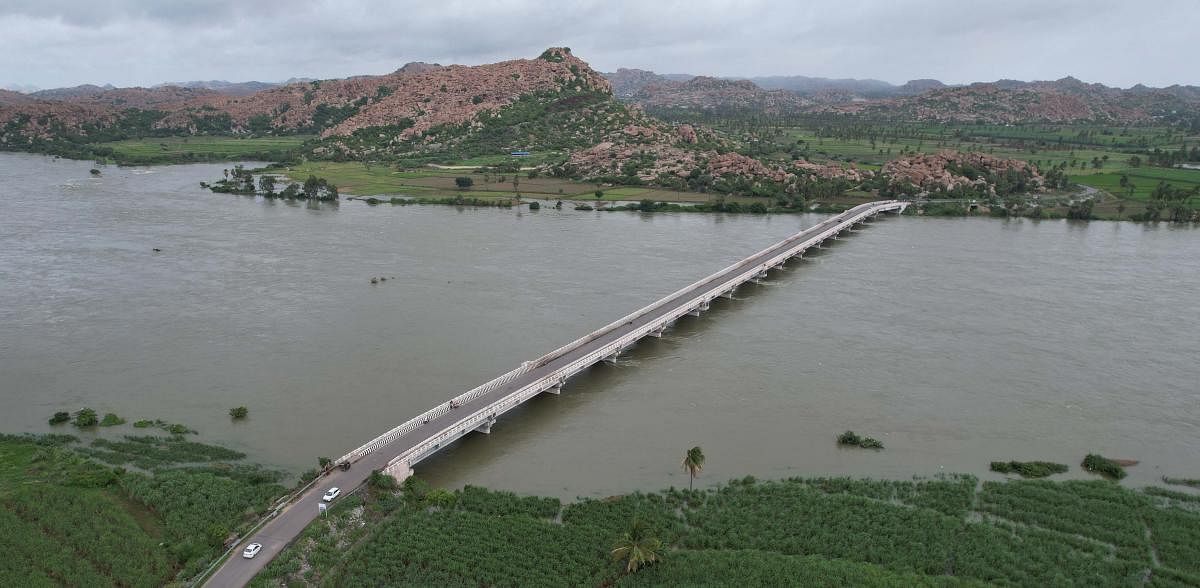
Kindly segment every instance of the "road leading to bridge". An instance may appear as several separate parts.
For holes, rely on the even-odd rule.
[[[765,277],[770,269],[781,267],[786,261],[883,212],[902,212],[908,202],[884,201],[860,205],[824,221],[570,343],[409,420],[342,457],[353,465],[348,471],[334,469],[282,509],[258,531],[242,541],[232,555],[207,581],[207,587],[244,586],[319,515],[318,505],[327,488],[337,486],[347,492],[363,484],[373,470],[384,470],[400,479],[409,476],[415,464],[473,430],[487,433],[502,414],[542,392],[558,393],[567,379],[600,361],[611,360],[645,336],[657,336],[682,316],[704,312],[715,297],[730,296],[739,285]],[[260,542],[264,547],[255,559],[242,559],[241,550],[250,542]]]

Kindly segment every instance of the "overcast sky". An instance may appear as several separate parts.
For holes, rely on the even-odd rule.
[[[328,78],[390,72],[410,61],[475,64],[536,55],[547,46],[565,45],[601,72],[627,66],[660,72],[737,76],[782,75],[875,78],[897,83],[916,78],[935,78],[951,83],[1001,79],[1055,79],[1066,76],[1125,87],[1141,82],[1149,85],[1200,84],[1200,0],[839,0],[835,2],[776,1],[658,0],[537,1],[509,0],[390,2],[383,0],[0,0],[0,88],[25,85],[45,88],[91,83],[124,86],[188,80],[280,81],[290,77]]]

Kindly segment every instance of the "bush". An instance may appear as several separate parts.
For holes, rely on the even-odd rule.
[[[69,413],[64,411],[55,412],[53,416],[48,421],[50,425],[56,425],[64,423],[70,421],[71,417]]]
[[[1006,474],[1015,473],[1027,478],[1040,478],[1068,471],[1068,465],[1050,462],[1040,461],[1032,461],[1028,462],[1012,461],[1004,462],[990,462],[990,469],[993,471]]]
[[[529,209],[532,210],[539,210],[541,206],[539,202],[535,201],[531,201],[529,204]]]
[[[105,427],[114,426],[124,424],[126,420],[113,413],[106,413],[99,424]]]
[[[149,420],[145,419],[141,419],[132,424],[136,428],[148,428],[155,425],[154,421]]]
[[[90,408],[83,408],[75,413],[73,425],[80,428],[92,427],[96,426],[99,421],[95,410]]]
[[[1088,454],[1084,459],[1081,465],[1085,471],[1099,474],[1106,477],[1119,480],[1125,477],[1126,473],[1123,467],[1117,463],[1098,454]]]
[[[458,188],[464,190],[471,187],[473,184],[473,179],[465,176],[455,177],[455,183]]]
[[[859,444],[859,447],[871,449],[881,449],[884,447],[882,442],[870,437],[863,437]]]
[[[300,474],[298,483],[302,486],[314,480],[321,475],[321,471],[315,468],[306,471]]]
[[[243,406],[240,406],[229,409],[229,415],[234,419],[243,419],[247,417],[248,413],[247,407]]]
[[[883,449],[884,445],[879,441],[870,437],[860,437],[852,431],[849,430],[838,436],[837,441],[839,445],[853,446],[870,449]]]

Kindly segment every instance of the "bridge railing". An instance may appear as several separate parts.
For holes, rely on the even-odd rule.
[[[393,428],[350,452],[337,461],[354,462],[382,447],[386,446],[402,436],[414,430],[428,422],[445,414],[451,410],[449,402],[440,404]],[[494,390],[507,384],[530,369],[530,362],[524,362],[518,367],[506,373],[460,395],[449,401],[459,405],[472,401]]]
[[[668,302],[687,292],[700,286],[720,275],[733,270],[745,262],[742,260],[714,273],[656,301],[616,320],[546,354],[531,362],[533,367],[539,367],[578,348],[619,327],[652,312]],[[829,223],[860,208],[869,208],[882,203],[869,203],[855,207],[828,219],[821,224]],[[797,238],[799,234],[783,240],[768,248],[780,247]]]
[[[764,250],[780,249],[763,263],[758,263],[678,304],[676,308],[532,382],[484,407],[478,409],[465,418],[389,460],[389,467],[401,462],[410,467],[446,443],[455,440],[569,377],[682,317],[695,308],[752,279],[765,269],[776,266],[789,258],[843,230],[849,225],[886,208],[888,203],[877,202],[853,208],[833,218],[827,228],[796,243],[788,242],[805,236],[805,231]],[[574,349],[628,322],[629,317],[638,318],[693,288],[698,287],[742,265],[744,261],[733,265],[616,322],[609,328],[601,329],[560,349]]]
[[[510,383],[516,378],[599,338],[622,326],[653,312],[686,293],[700,287],[725,274],[733,271],[747,261],[742,260],[712,274],[548,353],[531,362],[524,362],[517,368],[487,382],[452,399],[453,404],[463,405]],[[781,249],[787,251],[798,248],[792,242],[805,237],[811,230],[825,226],[825,230],[803,241],[806,249],[809,243],[826,239],[831,234],[841,231],[844,224],[854,222],[897,203],[896,200],[859,205],[823,221],[817,225],[781,241],[763,250]],[[442,416],[451,410],[450,403],[443,403],[403,423],[350,452],[338,460],[354,462],[434,419]],[[675,320],[692,309],[690,305],[706,297],[710,300],[716,296],[708,296],[715,291],[717,295],[744,282],[763,269],[756,266],[718,286],[706,289],[705,293],[682,305],[689,307],[671,320]],[[787,253],[779,255],[762,265],[769,267],[795,254]],[[573,374],[560,368],[547,378],[557,381],[565,374]],[[666,324],[661,321],[654,321],[655,327],[651,329],[639,328],[648,332]],[[645,337],[645,332],[632,340]],[[511,396],[520,395],[518,390]]]

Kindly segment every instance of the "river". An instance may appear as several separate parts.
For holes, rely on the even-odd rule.
[[[197,184],[221,176],[222,165],[103,169],[101,177],[89,176],[90,163],[19,154],[0,154],[4,209],[0,227],[0,431],[47,431],[51,413],[87,406],[133,419],[160,418],[197,428],[199,439],[238,448],[258,462],[295,472],[313,466],[318,455],[335,457],[405,419],[824,218],[820,215],[731,215],[454,208],[439,206],[304,205],[209,193]],[[1077,465],[1088,451],[1143,462],[1129,469],[1129,484],[1153,483],[1162,475],[1200,477],[1199,361],[1200,231],[1165,224],[888,217],[749,288],[628,354],[571,381],[561,396],[545,395],[504,417],[490,435],[473,435],[417,468],[437,485],[477,484],[569,498],[688,484],[679,463],[686,449],[700,444],[708,457],[699,485],[739,477],[846,475],[900,478],[956,471],[999,479],[986,471],[991,460],[1044,459]],[[846,429],[877,437],[888,447],[880,452],[836,448],[834,436]],[[233,423],[226,412],[237,404],[249,407],[249,419]],[[138,431],[127,425],[98,433],[113,436]]]

